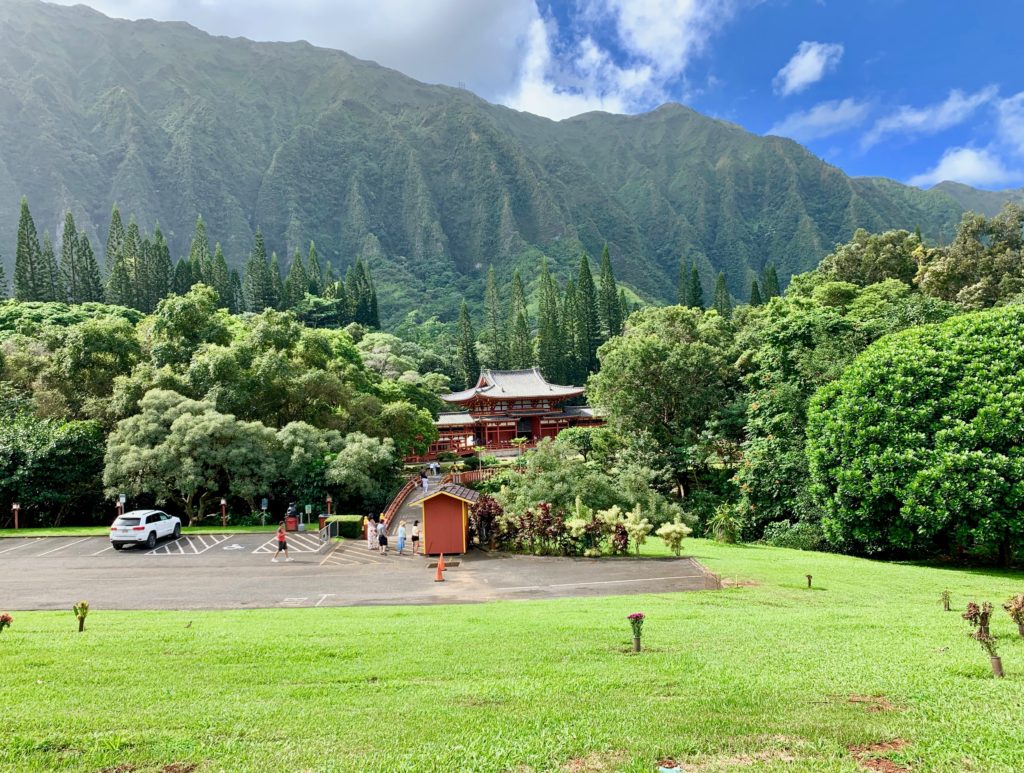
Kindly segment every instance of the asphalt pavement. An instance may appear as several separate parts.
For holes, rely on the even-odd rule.
[[[321,544],[316,532],[288,534],[290,561],[271,562],[277,551],[273,534],[191,535],[159,543],[155,549],[129,548],[116,552],[104,537],[0,539],[0,610],[67,609],[82,598],[98,609],[218,609],[405,604],[470,603],[504,599],[529,599],[717,589],[718,580],[693,559],[602,558],[598,559],[521,556],[473,552],[466,556],[450,557],[445,582],[435,582],[436,558],[389,553],[386,557],[368,549],[362,539]]]

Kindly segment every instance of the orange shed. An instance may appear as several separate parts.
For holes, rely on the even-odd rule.
[[[481,497],[478,492],[457,484],[447,484],[420,500],[418,504],[423,508],[423,551],[429,555],[466,553],[468,545],[467,535],[469,520],[469,507]]]

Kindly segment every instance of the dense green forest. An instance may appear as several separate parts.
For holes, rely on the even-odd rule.
[[[580,251],[598,256],[606,244],[620,284],[649,303],[672,303],[680,256],[695,264],[707,289],[722,271],[732,298],[746,300],[751,281],[773,263],[782,279],[814,267],[835,243],[847,241],[856,229],[919,228],[931,243],[949,243],[965,207],[993,213],[1009,195],[956,189],[924,191],[882,179],[852,179],[788,139],[758,136],[674,104],[637,117],[593,113],[558,122],[492,105],[460,89],[423,84],[369,62],[302,43],[274,44],[209,36],[185,24],[112,20],[82,6],[66,7],[29,0],[0,0],[0,234],[0,250],[11,277],[19,199],[27,195],[40,230],[58,241],[67,211],[96,247],[104,243],[113,201],[162,236],[174,261],[190,253],[197,213],[204,216],[211,246],[220,243],[227,267],[242,276],[259,229],[268,255],[277,252],[283,272],[297,249],[305,256],[315,241],[321,268],[330,263],[340,278],[359,257],[373,275],[385,327],[395,327],[413,310],[454,323],[463,298],[475,314],[482,308],[490,265],[500,285],[509,285],[516,269],[534,292],[541,256],[562,284],[576,271]]]
[[[231,313],[215,289],[200,280],[159,300],[152,311],[96,302],[8,301],[0,303],[0,501],[20,500],[29,523],[102,522],[104,503],[123,490],[135,504],[159,503],[199,520],[222,495],[243,515],[268,493],[278,508],[291,497],[317,500],[330,492],[343,507],[360,513],[381,508],[398,483],[402,458],[432,441],[440,394],[475,378],[478,368],[539,364],[548,378],[587,383],[590,402],[605,413],[607,427],[564,431],[491,482],[490,519],[477,524],[513,547],[552,550],[624,549],[655,527],[666,535],[695,531],[727,539],[885,555],[967,554],[1013,560],[1024,544],[1021,510],[1024,346],[1024,211],[1010,204],[998,216],[966,215],[950,245],[935,245],[910,231],[858,232],[781,292],[773,266],[752,281],[747,302],[735,303],[722,279],[707,289],[691,261],[679,261],[676,306],[637,308],[624,299],[606,252],[594,272],[586,253],[563,285],[541,261],[532,293],[519,278],[505,286],[489,271],[484,309],[475,319],[464,302],[455,325],[409,317],[388,333],[356,321],[325,327],[301,321],[300,310],[269,308]]]

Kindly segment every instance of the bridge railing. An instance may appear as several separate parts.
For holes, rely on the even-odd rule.
[[[391,501],[383,512],[381,518],[387,527],[390,527],[391,521],[402,506],[410,493],[419,485],[420,477],[417,475],[409,478],[403,486]]]

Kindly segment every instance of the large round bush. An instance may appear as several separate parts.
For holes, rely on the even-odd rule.
[[[970,551],[997,556],[1005,563],[1024,543],[1024,306],[1014,306],[957,317],[884,337],[863,352],[837,381],[821,389],[812,400],[807,429],[809,460],[815,495],[827,513],[822,524],[829,540],[843,549],[867,553],[925,554],[938,551]]]

